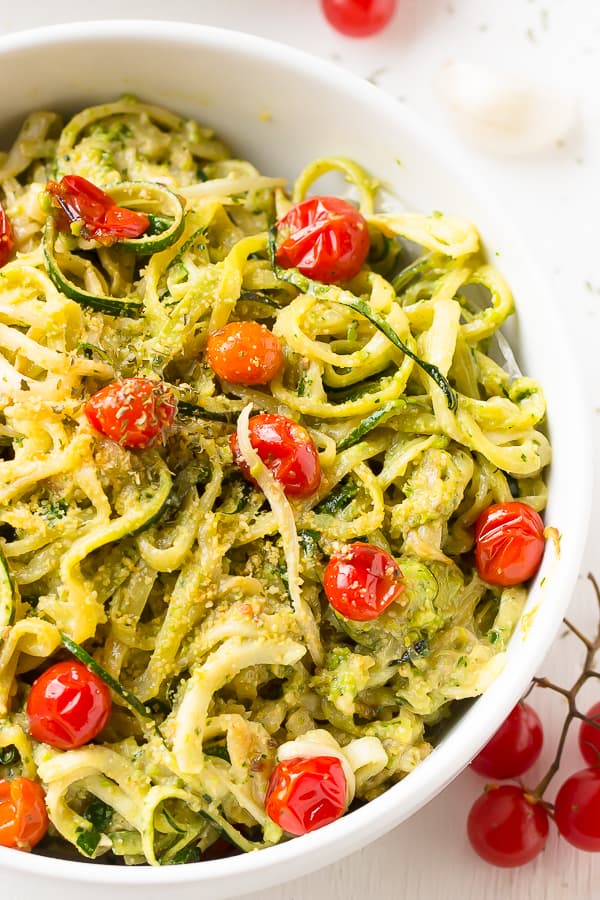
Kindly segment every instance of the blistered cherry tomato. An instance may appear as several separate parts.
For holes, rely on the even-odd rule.
[[[539,717],[533,708],[522,701],[512,711],[484,748],[471,762],[471,768],[479,774],[496,779],[509,779],[523,774],[533,765],[539,756],[543,743],[543,729]]]
[[[283,354],[280,340],[263,325],[250,321],[232,322],[209,336],[206,351],[209,364],[218,376],[231,382],[249,385],[263,385],[269,383],[280,370],[283,364]]]
[[[600,703],[595,703],[588,711],[586,715],[590,719],[598,723],[598,728],[587,722],[582,722],[580,726],[578,738],[580,751],[586,762],[591,766],[600,766]]]
[[[340,818],[346,810],[346,798],[347,786],[342,764],[338,758],[326,756],[297,757],[280,762],[275,767],[271,775],[265,801],[265,808],[269,817],[285,831],[294,835],[300,835],[316,830]]]
[[[504,586],[516,585],[528,580],[534,575],[539,567],[544,551],[544,526],[539,514],[528,505],[518,501],[493,504],[481,513],[475,524],[475,557],[477,569],[481,578],[489,583]]]
[[[0,203],[0,268],[4,266],[8,261],[11,253],[14,247],[14,239],[11,224],[6,213]]]
[[[337,30],[345,35],[353,37],[366,37],[374,34],[386,27],[395,12],[397,0],[321,0],[322,9],[329,23]]]
[[[39,784],[25,777],[18,777],[11,781],[0,779],[0,846],[27,851],[31,850],[44,836],[48,828],[48,819],[44,791]]]
[[[140,237],[149,227],[151,221],[146,214],[119,207],[108,194],[83,177],[76,175],[66,175],[59,182],[49,181],[46,186],[46,190],[51,197],[57,210],[56,217],[58,229],[65,232],[70,232],[73,223],[79,223],[82,237],[95,240],[108,246],[120,239]]]
[[[276,252],[276,261],[283,268],[297,267],[304,275],[325,283],[331,283],[351,279],[359,272],[369,251],[370,241],[367,222],[358,210],[348,202],[336,197],[319,196],[309,198],[292,207],[276,225],[282,240]]]
[[[92,426],[98,431],[127,448],[145,448],[163,440],[167,431],[173,424],[177,406],[174,395],[164,384],[142,377],[133,377],[109,384],[91,396],[85,404],[85,413]]]
[[[367,543],[357,542],[348,545],[339,553],[331,557],[326,567],[324,575],[324,585],[325,593],[330,604],[336,611],[346,618],[358,621],[368,621],[377,617],[394,601],[398,598],[404,589],[401,570],[393,558],[378,547]]]
[[[76,748],[92,741],[106,725],[111,711],[111,696],[107,685],[84,665],[75,661],[57,663],[48,668],[33,684],[28,698],[27,707],[30,734],[35,740],[63,750]]]
[[[293,496],[310,496],[320,484],[320,466],[317,449],[308,432],[303,426],[284,416],[273,414],[261,414],[249,419],[250,443],[262,461],[283,488],[286,494]],[[256,484],[240,451],[236,432],[230,436],[230,445],[234,459],[250,482]]]
[[[593,852],[600,852],[600,768],[586,768],[575,773],[567,779],[561,787],[555,799],[554,816],[556,824],[562,836],[574,846],[582,850]]]
[[[469,814],[467,825],[468,836],[472,846],[479,856],[491,864],[501,867],[514,867],[523,865],[534,859],[544,848],[547,840],[549,828],[548,815],[544,807],[532,801],[519,786],[512,785],[489,786],[485,793],[475,802]]]

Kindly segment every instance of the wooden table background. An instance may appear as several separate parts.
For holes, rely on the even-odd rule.
[[[589,0],[399,0],[398,14],[388,30],[375,38],[358,42],[336,34],[322,21],[317,0],[173,0],[104,0],[100,5],[75,1],[0,0],[0,33],[57,22],[117,17],[177,19],[235,28],[284,41],[328,58],[371,80],[436,123],[442,136],[449,133],[432,85],[437,70],[447,60],[460,58],[558,83],[578,99],[579,119],[573,134],[540,156],[517,160],[495,159],[469,151],[528,243],[539,264],[545,267],[564,312],[565,333],[575,345],[593,428],[594,444],[598,447],[600,400],[600,235],[598,211],[600,189],[600,2]],[[467,811],[482,787],[482,780],[467,771],[423,810],[386,837],[340,863],[287,885],[249,896],[245,900],[357,900],[361,898],[427,900],[502,900],[509,894],[519,900],[587,900],[600,897],[600,857],[576,851],[552,835],[542,857],[521,870],[500,870],[485,865],[471,852],[464,833]],[[600,514],[594,511],[583,564],[570,615],[589,634],[596,626],[596,606],[585,573],[592,569],[600,578],[600,560],[596,551]],[[562,632],[543,666],[543,673],[567,685],[578,671],[582,655],[576,641]],[[548,692],[537,690],[532,699],[544,720],[547,741],[539,772],[551,758],[564,711],[562,703]],[[568,744],[564,772],[582,766],[572,739]],[[589,701],[600,699],[599,683]]]

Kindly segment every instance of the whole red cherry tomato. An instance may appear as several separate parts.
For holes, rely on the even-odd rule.
[[[397,0],[321,0],[322,9],[329,23],[338,31],[348,36],[355,37],[364,37],[372,35],[380,31],[389,23],[396,9]]]
[[[555,799],[554,818],[561,835],[574,846],[584,851],[600,852],[600,768],[586,768],[575,773],[567,779],[561,787]]]
[[[119,207],[108,194],[83,177],[76,175],[66,175],[59,182],[49,181],[46,186],[46,190],[53,199],[57,212],[56,217],[58,229],[64,232],[70,232],[72,223],[79,223],[81,227],[81,235],[86,238],[95,240],[108,246],[121,239],[139,237],[150,227],[150,220],[146,214]]]
[[[269,817],[284,830],[290,834],[299,835],[313,831],[326,825],[341,817],[346,809],[347,784],[341,761],[337,757],[318,756],[314,757],[297,757],[280,762],[275,767],[271,775],[265,800],[265,808]]]
[[[63,750],[76,748],[92,741],[105,726],[110,715],[112,702],[108,686],[84,665],[75,661],[55,663],[34,681],[28,698],[27,707],[30,733],[35,740]]]
[[[518,501],[493,504],[481,513],[475,524],[475,559],[478,572],[482,579],[496,585],[507,586],[519,584],[531,578],[536,572],[540,564],[544,550],[544,526],[539,514],[528,505]]]
[[[48,828],[48,819],[44,791],[39,784],[25,777],[18,777],[11,781],[0,779],[0,846],[26,851],[30,851],[44,836]]]
[[[317,449],[308,432],[303,426],[284,416],[273,414],[261,414],[249,419],[250,443],[262,461],[283,488],[286,494],[293,496],[310,496],[319,486],[321,473]],[[247,480],[256,484],[240,451],[236,432],[230,436],[230,446],[235,462],[239,465]]]
[[[232,322],[209,336],[206,350],[209,364],[218,376],[231,382],[252,385],[263,385],[269,383],[280,370],[283,364],[283,354],[280,340],[263,325],[252,321]]]
[[[162,383],[142,377],[132,377],[119,382],[113,382],[92,395],[85,404],[85,413],[92,426],[98,431],[127,448],[146,448],[164,439],[166,431],[173,425],[177,407],[176,400],[172,392]]]
[[[377,617],[395,600],[399,597],[404,588],[401,570],[393,558],[378,547],[367,543],[357,542],[348,545],[339,553],[331,557],[326,567],[324,575],[324,589],[330,605],[339,613],[346,618],[358,621],[368,621]]]
[[[521,787],[512,785],[489,786],[485,793],[475,802],[468,816],[467,829],[470,842],[477,854],[489,863],[501,867],[514,867],[523,865],[534,859],[544,848],[547,840],[549,828],[548,815],[545,808],[529,799]]]
[[[11,253],[14,247],[14,239],[11,224],[6,213],[0,203],[0,268],[4,266],[8,261]]]
[[[587,712],[587,717],[598,723],[598,728],[587,722],[582,722],[580,726],[578,738],[580,751],[586,762],[591,766],[600,766],[600,703],[596,703]]]
[[[304,275],[325,283],[349,280],[359,272],[369,251],[370,241],[367,222],[358,210],[348,202],[336,197],[321,196],[309,198],[292,207],[289,211],[276,225],[283,240],[276,251],[276,262],[283,268],[297,267]]]
[[[543,743],[543,729],[539,717],[533,708],[521,701],[512,711],[484,748],[471,762],[471,768],[481,775],[496,779],[508,779],[521,775],[533,765],[539,756]]]

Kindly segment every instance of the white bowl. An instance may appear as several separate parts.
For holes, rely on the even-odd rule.
[[[11,86],[2,99],[2,137],[8,139],[26,113],[35,108],[75,109],[129,92],[196,117],[215,128],[243,157],[255,161],[264,172],[292,177],[312,158],[332,154],[353,157],[389,184],[408,209],[437,210],[468,216],[479,226],[490,254],[500,253],[499,263],[516,295],[519,326],[514,332],[517,354],[525,371],[543,383],[548,403],[553,456],[546,520],[563,535],[559,560],[549,546],[542,568],[529,595],[527,625],[512,638],[507,666],[492,687],[457,720],[432,754],[410,775],[379,798],[324,829],[261,852],[223,860],[159,869],[121,867],[65,861],[0,849],[2,896],[29,896],[36,888],[62,900],[100,900],[110,893],[133,898],[220,898],[238,895],[303,875],[368,844],[414,813],[450,782],[480,749],[523,693],[555,637],[573,588],[586,535],[592,484],[588,434],[581,393],[544,276],[532,267],[511,222],[498,219],[498,198],[490,198],[473,178],[472,166],[439,140],[434,128],[421,122],[393,99],[347,72],[292,49],[251,36],[188,24],[118,21],[60,26],[0,38],[0,83]]]

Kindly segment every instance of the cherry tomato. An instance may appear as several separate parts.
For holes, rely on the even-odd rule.
[[[477,569],[481,578],[489,583],[504,586],[519,584],[531,578],[536,572],[540,564],[544,550],[544,526],[539,514],[528,505],[518,501],[493,504],[481,513],[475,524],[475,557]]]
[[[27,703],[30,733],[35,740],[63,750],[76,748],[92,741],[105,726],[110,715],[112,702],[109,689],[105,683],[85,666],[77,661],[68,661],[54,664],[38,677],[32,686]]]
[[[283,364],[283,354],[280,340],[263,325],[250,321],[245,322],[232,322],[209,336],[206,350],[209,364],[218,376],[231,382],[252,385],[263,385],[269,383],[280,370]]]
[[[326,825],[341,817],[345,813],[347,786],[342,764],[338,758],[326,756],[297,757],[280,762],[275,767],[271,775],[265,800],[265,808],[269,817],[284,830],[290,834],[299,835],[313,831]]]
[[[373,35],[386,27],[395,12],[397,0],[321,0],[321,5],[326,18],[334,28],[345,35],[353,37],[364,37]]]
[[[345,618],[357,621],[368,621],[378,617],[391,603],[399,597],[404,588],[401,570],[393,558],[378,547],[367,543],[357,542],[348,545],[339,553],[331,557],[326,567],[324,575],[324,587],[327,598],[332,607]]]
[[[59,182],[49,181],[46,186],[46,190],[51,196],[58,211],[56,217],[59,231],[70,232],[72,223],[81,223],[81,236],[109,245],[120,239],[140,237],[149,227],[150,221],[147,215],[117,206],[112,197],[80,175],[66,175]]]
[[[357,209],[349,203],[336,197],[321,196],[308,198],[294,206],[276,225],[283,239],[276,252],[276,261],[283,268],[297,267],[301,273],[322,282],[327,283],[349,280],[359,272],[368,254],[370,243],[367,222]]]
[[[580,726],[578,738],[580,751],[586,762],[591,766],[600,766],[600,728],[586,722],[582,722]],[[600,703],[596,703],[587,711],[587,717],[595,721],[600,725]]]
[[[310,496],[320,484],[320,465],[317,450],[307,430],[296,422],[283,416],[274,414],[260,414],[250,419],[249,424],[250,443],[260,458],[283,488],[286,494],[292,496]],[[256,484],[245,461],[240,452],[237,434],[233,433],[230,438],[230,446],[235,462],[239,465],[247,480]]]
[[[555,798],[554,816],[557,827],[564,838],[574,846],[582,850],[594,852],[600,852],[600,768],[586,768],[575,773],[564,782]]]
[[[487,862],[500,867],[514,867],[526,864],[535,858],[544,848],[547,840],[549,828],[548,815],[545,808],[529,799],[522,788],[512,785],[489,786],[485,793],[476,800],[469,813],[467,825],[468,837],[476,853]]]
[[[533,765],[541,752],[543,741],[542,723],[534,709],[526,703],[520,702],[512,711],[484,748],[471,762],[471,768],[480,775],[497,779],[508,779],[521,775]]]
[[[48,819],[44,791],[39,784],[25,777],[18,777],[11,781],[0,779],[0,846],[27,851],[31,850],[44,836],[48,828]]]
[[[0,268],[4,266],[8,261],[11,253],[14,247],[14,239],[11,224],[6,213],[0,203]]]
[[[85,404],[85,413],[92,426],[98,431],[124,446],[131,448],[146,448],[164,439],[166,431],[173,425],[177,406],[174,395],[164,384],[142,377],[132,377],[119,382],[113,382],[92,395]]]

